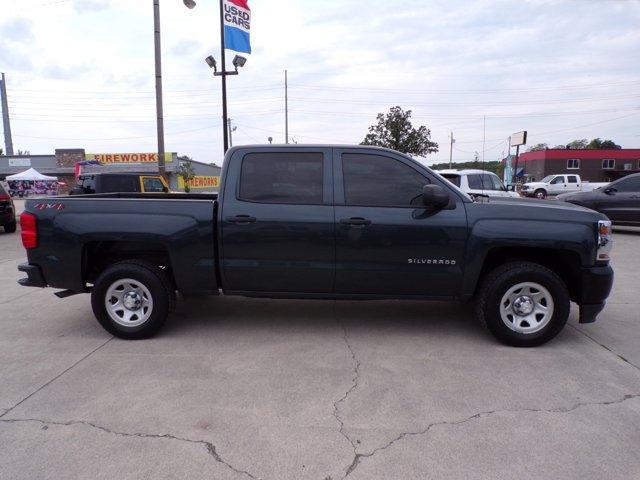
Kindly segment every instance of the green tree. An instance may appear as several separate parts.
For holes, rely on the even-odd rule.
[[[178,176],[181,177],[184,183],[184,191],[189,194],[190,190],[189,182],[195,178],[195,172],[191,163],[191,158],[187,156],[178,157],[179,163],[180,161],[177,171]]]
[[[412,114],[411,110],[404,111],[399,105],[391,108],[388,114],[379,113],[377,116],[377,124],[370,126],[369,131],[361,144],[379,146],[396,150],[400,152],[417,156],[425,156],[430,153],[438,152],[438,144],[431,141],[430,134],[430,130],[425,126],[421,126],[416,129],[412,126],[410,119]]]
[[[546,143],[539,143],[537,144],[532,146],[527,149],[527,152],[539,151],[544,150],[548,148],[548,144]]]
[[[602,140],[599,138],[595,138],[590,141],[586,146],[587,149],[621,149],[622,147],[611,140]]]
[[[566,148],[571,149],[584,149],[587,147],[588,141],[587,139],[579,139],[569,142],[566,146]]]

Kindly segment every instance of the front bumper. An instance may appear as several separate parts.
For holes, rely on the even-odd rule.
[[[609,265],[597,267],[587,267],[582,269],[581,276],[581,284],[580,297],[577,302],[580,307],[580,323],[591,323],[596,321],[596,317],[604,308],[606,299],[609,295],[612,288],[614,276],[613,269]]]
[[[47,284],[40,269],[37,265],[32,265],[28,263],[23,263],[18,266],[18,270],[27,274],[27,278],[18,279],[18,283],[23,286],[32,287],[38,287],[42,288],[47,287]]]

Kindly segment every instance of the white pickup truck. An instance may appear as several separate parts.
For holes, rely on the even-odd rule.
[[[540,199],[544,199],[551,195],[555,196],[563,193],[585,191],[591,191],[608,184],[607,182],[603,183],[583,182],[579,175],[571,174],[561,174],[557,175],[550,175],[537,182],[530,182],[523,185],[521,190],[521,194],[528,197],[535,197]]]

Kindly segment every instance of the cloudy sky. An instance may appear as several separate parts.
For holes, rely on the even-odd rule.
[[[603,1],[483,1],[423,0],[349,2],[334,0],[251,0],[253,53],[239,76],[229,78],[229,110],[235,126],[234,143],[265,143],[270,136],[277,142],[284,142],[284,69],[289,71],[290,136],[300,143],[360,143],[377,114],[396,104],[413,111],[413,123],[429,127],[441,150],[427,161],[449,161],[449,131],[456,137],[453,160],[472,160],[475,151],[493,161],[506,152],[508,134],[528,129],[530,143],[564,144],[575,138],[609,137],[625,147],[640,148],[640,0]],[[84,148],[91,153],[155,151],[155,122],[152,0],[0,0],[0,70],[7,74],[14,147],[34,153],[50,153],[56,148]],[[198,0],[195,10],[187,10],[180,0],[161,0],[166,148],[200,161],[221,163],[220,83],[202,60],[211,53],[219,58],[218,1]]]

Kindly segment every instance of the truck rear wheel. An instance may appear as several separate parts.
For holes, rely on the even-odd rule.
[[[513,262],[501,266],[489,273],[483,280],[476,299],[476,316],[498,340],[508,345],[520,347],[531,347],[543,344],[555,337],[563,328],[568,318],[570,309],[570,297],[564,282],[552,271],[541,265],[529,262]]]
[[[151,263],[142,261],[123,261],[112,265],[103,271],[96,281],[91,292],[92,309],[99,323],[110,333],[120,338],[133,340],[151,337],[161,329],[169,313],[175,305],[175,292],[169,277],[166,272]]]

